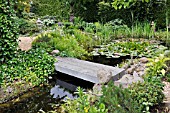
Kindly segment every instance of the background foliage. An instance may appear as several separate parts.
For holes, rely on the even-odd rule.
[[[57,20],[60,21],[63,19],[68,19],[69,15],[69,8],[68,4],[64,3],[65,2],[61,2],[58,0],[33,0],[33,2],[31,10],[34,14],[35,13],[40,16],[50,15],[51,16],[56,16]]]
[[[159,27],[160,28],[165,28],[166,11],[170,12],[170,11],[170,10],[165,7],[170,7],[170,0],[169,2],[168,0],[166,5],[164,1],[150,0],[146,2],[138,1],[134,3],[129,4],[129,6],[125,9],[121,8],[120,10],[116,10],[113,6],[114,1],[110,0],[111,1],[106,0],[102,1],[98,0],[86,0],[82,2],[81,0],[77,1],[69,0],[60,1],[62,0],[39,0],[37,1],[33,0],[33,13],[34,12],[40,15],[56,15],[58,19],[59,18],[65,17],[63,18],[69,19],[69,15],[72,13],[77,17],[79,16],[85,20],[85,21],[92,22],[100,21],[100,22],[104,23],[117,18],[123,19],[124,23],[129,25],[130,26],[132,25],[132,21],[137,21],[142,22],[147,20],[148,22],[155,21]],[[132,17],[131,12],[133,12],[133,20]],[[169,17],[170,15],[170,13],[169,12]]]

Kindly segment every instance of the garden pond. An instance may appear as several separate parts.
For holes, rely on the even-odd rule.
[[[52,79],[49,80],[49,85],[47,86],[37,87],[33,88],[33,90],[28,91],[22,95],[8,102],[0,104],[0,113],[36,113],[41,111],[41,110],[45,111],[49,111],[53,109],[52,105],[56,104],[58,105],[68,98],[69,98],[73,99],[77,97],[74,93],[76,90],[78,86],[79,86],[85,89],[91,89],[93,86],[93,84],[86,81],[81,80],[64,74],[60,73],[57,72],[56,74],[52,75]]]
[[[31,90],[28,91],[22,95],[10,101],[0,104],[0,113],[35,113],[43,111],[49,111],[54,109],[53,105],[60,105],[63,101],[67,99],[67,97],[72,99],[77,98],[77,95],[73,92],[75,92],[78,86],[79,86],[85,89],[90,89],[92,88],[94,84],[89,82],[78,79],[58,72],[55,73],[55,74],[50,77],[52,77],[49,81],[49,85],[46,86],[36,87]],[[167,48],[166,47],[159,45],[161,46],[155,45],[150,45],[146,42],[142,43],[130,43],[128,46],[127,42],[123,43],[121,43],[117,42],[115,46],[115,43],[111,43],[107,45],[103,45],[95,48],[92,52],[93,56],[90,61],[109,65],[114,66],[115,66],[126,60],[131,58],[131,52],[133,52],[134,57],[143,57],[148,55],[147,53],[150,53],[149,56],[147,57],[151,56],[156,53],[157,48],[159,48],[159,50],[164,50]],[[146,50],[142,49],[144,48],[148,48]],[[140,48],[141,49],[136,49],[136,48]],[[122,47],[123,45],[124,49]]]

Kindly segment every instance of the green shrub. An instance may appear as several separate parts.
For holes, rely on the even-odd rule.
[[[91,49],[94,44],[93,37],[92,39],[93,36],[87,33],[83,32],[79,30],[76,30],[75,28],[74,33],[75,34],[73,34],[80,45],[86,50],[88,50],[90,47]]]
[[[141,107],[143,112],[146,111],[144,112],[148,112],[150,111],[150,107],[156,105],[158,105],[163,102],[164,97],[163,90],[163,86],[164,86],[160,79],[160,78],[155,77],[151,77],[149,78],[142,83],[141,82],[135,83],[131,86],[131,95],[133,99],[139,103]]]
[[[79,86],[78,88],[78,92],[77,93],[79,97],[77,99],[73,100],[67,100],[66,103],[62,104],[61,109],[62,109],[62,113],[107,113],[108,111],[106,107],[103,103],[97,103],[95,102],[96,98],[94,95],[85,93],[83,92],[83,88],[82,90]]]
[[[54,61],[55,61],[53,57],[51,56],[45,51],[41,49],[33,49],[26,52],[22,51],[16,53],[16,56],[9,61],[4,64],[0,66],[0,75],[2,78],[1,82],[2,81],[3,81],[2,84],[11,83],[15,81],[20,79],[29,82],[31,82],[34,86],[44,82],[47,80],[48,75],[53,73],[54,71]]]
[[[54,48],[59,50],[60,51],[61,51],[60,55],[62,56],[75,57],[80,58],[87,54],[87,52],[84,48],[83,50],[83,47],[79,45],[78,41],[72,36],[68,35],[65,35],[67,36],[54,38],[53,37],[52,44],[54,47]]]
[[[0,3],[0,12],[1,10],[0,19],[0,65],[10,59],[14,56],[17,49],[16,49],[18,45],[17,41],[18,37],[18,27],[15,21],[15,17],[16,17],[14,10],[14,0],[7,1],[5,0],[1,0]]]
[[[51,51],[53,50],[51,49],[56,49],[60,51],[59,55],[62,56],[75,57],[79,58],[83,58],[87,55],[88,55],[87,51],[79,44],[75,37],[69,34],[65,34],[61,32],[61,34],[59,31],[55,31],[55,32],[48,33],[43,35],[40,35],[33,43],[33,47],[45,48],[46,49],[50,52]]]
[[[23,18],[16,18],[16,21],[19,26],[19,33],[21,34],[25,34],[29,33],[38,32],[38,28],[35,22],[32,22]]]
[[[54,49],[56,48],[52,47],[54,46],[50,44],[50,42],[52,39],[51,35],[47,34],[42,34],[40,35],[33,41],[32,46],[33,48],[37,48],[46,49],[47,52],[49,53]]]
[[[114,86],[114,85],[111,81],[110,83],[109,81],[108,86],[103,86],[102,90],[103,94],[99,99],[100,104],[101,103],[104,103],[107,108],[109,113],[141,113],[140,109],[140,105],[135,101],[133,100],[131,95],[130,94],[130,90],[126,88],[124,89],[121,87]]]
[[[146,76],[154,76],[165,77],[166,69],[168,68],[166,64],[166,61],[170,60],[170,58],[166,57],[164,54],[160,54],[158,57],[150,59],[150,62],[147,64],[148,68],[147,67],[147,72]]]
[[[163,90],[164,85],[161,80],[163,78],[161,77],[166,77],[166,75],[165,76],[167,66],[166,65],[166,61],[170,59],[168,58],[167,58],[162,54],[161,53],[158,57],[150,59],[150,61],[147,65],[148,67],[146,73],[144,77],[144,82],[140,82],[132,84],[130,88],[131,90],[131,94],[133,99],[137,101],[141,106],[143,112],[150,112],[150,108],[153,106],[158,105],[163,102],[164,97]],[[168,77],[168,74],[167,76]]]

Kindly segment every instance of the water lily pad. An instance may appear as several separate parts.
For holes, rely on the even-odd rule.
[[[112,58],[120,58],[120,56],[114,56],[113,54]]]
[[[142,57],[144,56],[148,57],[152,57],[152,56],[161,52],[162,51],[167,49],[167,47],[161,45],[161,46],[157,44],[152,44],[154,43],[150,44],[146,39],[146,41],[138,40],[129,41],[131,40],[127,41],[121,42],[112,42],[106,45],[101,45],[100,48],[96,49],[93,50],[97,52],[97,54],[95,52],[95,56],[96,55],[100,54],[101,55],[105,55],[106,57],[119,58],[121,56],[126,56],[130,55]]]
[[[105,53],[104,52],[100,52],[101,55],[105,55]]]
[[[94,56],[99,56],[101,54],[97,53],[99,52],[93,51],[90,53]]]

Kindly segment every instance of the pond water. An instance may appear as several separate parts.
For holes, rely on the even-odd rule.
[[[59,104],[68,97],[72,99],[76,98],[77,97],[74,93],[76,90],[78,86],[79,86],[85,89],[91,89],[94,84],[87,81],[86,81],[73,77],[60,73],[58,73],[53,75],[52,76],[53,79],[50,80],[50,85],[48,86],[39,87],[32,89],[34,90],[29,91],[16,99],[13,100],[4,104],[0,104],[0,113],[36,113],[40,110],[48,111],[52,110],[51,104]]]
[[[106,56],[102,55],[104,56],[100,55],[98,56],[93,56],[90,61],[93,62],[103,64],[113,66],[117,66],[115,65],[119,64],[127,59],[130,59],[130,55],[128,56],[122,56],[119,58],[106,58]]]

